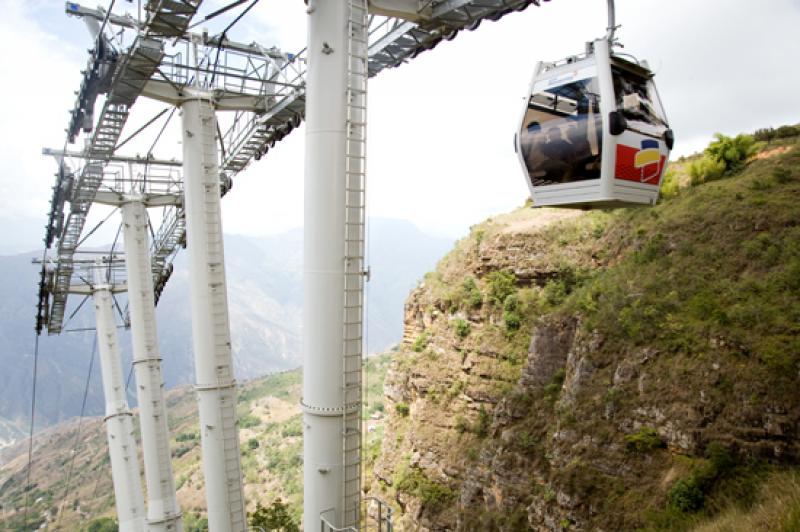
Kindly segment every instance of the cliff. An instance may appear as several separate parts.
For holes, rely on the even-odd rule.
[[[596,212],[521,209],[476,225],[417,287],[406,301],[404,341],[386,377],[387,421],[382,447],[374,466],[371,493],[394,502],[399,530],[684,530],[739,512],[743,516],[767,505],[770,485],[779,481],[795,487],[773,511],[780,526],[760,525],[763,531],[800,525],[800,492],[798,480],[800,397],[797,393],[800,328],[800,144],[793,138],[757,147],[760,153],[716,176],[705,175],[700,161],[674,163],[666,189],[671,197],[652,208]],[[740,526],[718,530],[755,529],[739,519]]]

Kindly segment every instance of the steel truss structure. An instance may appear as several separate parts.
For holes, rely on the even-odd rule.
[[[187,241],[187,216],[207,231],[203,238],[191,232],[190,261],[196,271],[213,273],[215,278],[196,277],[193,293],[212,287],[207,313],[214,321],[212,342],[195,335],[195,349],[205,344],[216,346],[212,356],[196,355],[198,368],[205,359],[207,370],[197,383],[202,422],[219,414],[219,428],[206,423],[206,430],[219,430],[223,437],[202,436],[205,462],[208,448],[224,458],[224,469],[205,469],[207,480],[227,493],[209,498],[228,502],[214,508],[215,526],[221,530],[243,530],[246,525],[234,412],[235,396],[225,291],[219,199],[230,190],[233,178],[301,124],[306,115],[307,57],[326,53],[324,49],[292,54],[255,43],[246,44],[228,40],[225,30],[218,36],[188,31],[203,0],[147,0],[143,21],[67,2],[66,12],[96,26],[96,37],[66,132],[68,143],[74,143],[82,131],[86,134],[83,150],[44,150],[59,160],[45,235],[46,259],[42,262],[36,330],[56,334],[63,331],[69,293],[93,294],[99,284],[84,277],[80,247],[95,230],[84,231],[92,203],[126,206],[136,200],[138,210],[127,213],[130,220],[147,219],[144,206],[163,206],[160,226],[153,230],[148,259],[140,259],[136,281],[140,287],[152,275],[154,296],[147,304],[155,306],[172,272],[174,258]],[[342,455],[326,463],[342,465],[342,472],[330,477],[341,485],[324,493],[306,515],[306,527],[313,527],[310,518],[321,517],[330,530],[358,530],[362,512],[360,451],[361,372],[363,335],[363,287],[365,272],[366,80],[387,68],[394,68],[466,30],[475,30],[484,19],[496,20],[540,1],[530,0],[347,0],[348,24],[342,36],[347,59],[342,85],[346,90],[345,119],[342,123],[346,162],[340,175],[346,196],[343,213],[344,266],[324,270],[341,274],[342,287],[328,302],[342,302],[344,312],[341,323],[325,323],[340,328],[342,380],[303,406],[306,422],[322,435],[339,435]],[[184,108],[183,128],[184,161],[157,160],[150,151],[143,157],[121,154],[121,148],[158,118],[152,119],[124,140],[120,140],[132,107],[141,96]],[[220,132],[216,119],[216,111],[233,112],[231,126]],[[334,514],[327,517],[316,507],[338,493]],[[308,13],[332,6],[311,1]],[[143,225],[137,225],[140,242],[147,241]],[[160,360],[155,349],[142,362]],[[95,117],[94,106],[102,95],[101,111]],[[144,243],[135,256],[147,257]],[[160,373],[152,373],[150,382],[159,382]],[[332,256],[320,256],[320,263],[328,264]],[[316,87],[315,105],[323,109]],[[317,448],[331,438],[314,441]],[[316,458],[327,460],[325,451],[321,451]],[[178,510],[168,518],[179,520]],[[321,217],[316,225],[327,227]],[[339,219],[336,210],[328,218]]]
[[[207,89],[217,92],[219,109],[236,109],[232,125],[221,136],[221,193],[226,194],[235,175],[260,158],[301,123],[305,115],[305,49],[293,55],[271,48],[186,31],[200,4],[200,0],[150,1],[146,4],[148,19],[143,25],[133,19],[67,2],[66,13],[107,23],[139,32],[128,50],[116,51],[101,33],[92,51],[68,128],[68,140],[73,141],[81,128],[93,132],[82,153],[85,162],[77,173],[61,166],[57,174],[44,242],[48,249],[56,242],[55,270],[42,272],[36,328],[57,335],[62,329],[69,284],[73,274],[72,259],[81,239],[88,211],[102,182],[105,167],[112,160],[131,107],[139,96],[152,96],[162,100],[178,99],[182,90],[201,74]],[[419,22],[377,15],[369,15],[369,76],[375,76],[384,69],[396,67],[464,31],[476,29],[484,20],[498,20],[505,15],[538,4],[540,0],[446,0],[428,2]],[[185,239],[185,213],[178,204],[166,213],[155,235],[151,250],[154,283],[159,295],[172,273],[171,263]],[[99,94],[105,93],[105,102],[94,124],[90,110]],[[198,68],[191,64],[192,47],[201,47],[205,50]],[[165,41],[171,39],[179,44],[171,54],[164,51]]]

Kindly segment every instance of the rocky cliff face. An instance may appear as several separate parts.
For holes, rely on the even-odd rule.
[[[570,212],[521,210],[481,224],[412,292],[406,304],[404,342],[385,383],[389,416],[381,452],[375,463],[372,493],[396,502],[396,522],[402,530],[587,530],[684,529],[704,515],[713,515],[734,500],[746,506],[770,471],[795,466],[800,456],[798,383],[800,296],[800,228],[790,211],[800,198],[800,150],[754,161],[743,174],[729,180],[683,191],[678,198],[651,210],[577,214]],[[752,184],[776,168],[790,168],[794,177],[773,182],[768,195]]]

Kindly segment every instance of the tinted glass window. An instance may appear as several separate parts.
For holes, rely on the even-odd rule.
[[[645,130],[643,132],[660,136],[667,127],[664,113],[654,86],[650,79],[613,66],[612,71],[617,108],[621,111],[632,127]]]
[[[537,186],[599,178],[602,147],[602,123],[599,107],[599,86],[593,67],[569,74],[536,82],[530,97],[520,133],[520,146],[532,185]]]

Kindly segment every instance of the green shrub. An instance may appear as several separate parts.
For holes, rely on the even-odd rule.
[[[504,323],[508,331],[516,331],[520,329],[521,323],[521,318],[519,314],[515,312],[505,312],[503,317],[504,319]]]
[[[465,382],[459,379],[453,381],[449,387],[447,391],[447,395],[449,398],[453,398],[461,394],[465,386]]]
[[[397,413],[404,417],[408,416],[410,412],[410,408],[408,404],[404,402],[400,402],[395,405],[395,409]]]
[[[463,281],[462,285],[465,295],[465,301],[468,307],[474,309],[480,307],[483,301],[482,293],[478,287],[474,277],[468,277]]]
[[[561,368],[555,372],[550,382],[544,386],[544,392],[545,398],[551,402],[554,402],[560,395],[566,375],[565,369]]]
[[[268,507],[263,507],[258,501],[256,509],[253,513],[249,514],[249,519],[250,527],[270,531],[275,530],[279,530],[283,532],[298,532],[299,528],[289,513],[289,507],[281,499],[277,499]]]
[[[412,346],[412,350],[416,352],[422,352],[428,344],[430,336],[428,331],[423,331],[415,340]]]
[[[240,428],[250,428],[255,427],[261,424],[261,419],[251,414],[245,414],[239,418],[239,424]]]
[[[661,184],[659,193],[661,198],[666,200],[673,198],[678,195],[680,186],[677,172],[673,168],[669,168],[665,174]]]
[[[757,149],[754,138],[749,135],[741,134],[734,137],[730,137],[717,133],[714,139],[706,149],[702,158],[692,162],[688,168],[692,186],[719,179],[727,175],[739,171],[744,165],[746,161]]]
[[[739,170],[750,156],[754,154],[757,149],[755,145],[755,140],[752,136],[744,134],[737,135],[736,137],[730,137],[717,133],[715,136],[715,141],[711,142],[704,153],[713,160],[724,164],[724,172],[730,173]]]
[[[199,437],[198,433],[194,432],[189,432],[185,433],[181,433],[176,436],[176,440],[177,442],[181,442],[197,440]]]
[[[453,501],[457,493],[447,486],[438,483],[430,479],[421,471],[416,468],[407,467],[401,471],[396,479],[396,486],[397,490],[414,495],[420,499],[424,506],[433,509],[440,508]]]
[[[509,271],[494,271],[487,275],[488,290],[489,288],[488,298],[490,302],[496,305],[502,305],[507,297],[516,291],[516,277],[514,273]]]
[[[691,476],[678,480],[669,491],[668,496],[669,505],[682,512],[694,512],[702,508],[705,501],[705,495],[698,482],[696,476],[692,475]]]
[[[795,137],[800,135],[800,126],[783,125],[775,130],[775,138],[786,138]]]
[[[479,408],[479,415],[478,420],[475,427],[475,434],[481,438],[485,438],[488,434],[488,430],[490,426],[491,419],[488,413],[487,413],[483,404],[481,404]]]
[[[87,532],[117,532],[119,528],[118,527],[117,521],[112,518],[108,517],[103,517],[92,520],[87,526],[86,529]]]
[[[551,280],[544,286],[543,293],[545,300],[550,306],[556,306],[561,304],[566,298],[568,294],[567,284],[563,280],[560,279],[556,280]]]
[[[258,448],[260,444],[256,438],[252,438],[248,440],[247,445],[249,449],[253,450]]]
[[[281,429],[281,436],[284,438],[293,437],[297,437],[302,436],[303,431],[302,428],[302,423],[301,416],[298,415],[288,420],[285,424]]]
[[[715,475],[728,473],[737,465],[729,450],[718,442],[711,442],[706,449],[705,454],[709,461]]]
[[[696,186],[703,183],[720,179],[725,173],[726,167],[724,162],[715,160],[705,156],[690,163],[688,167],[688,171],[691,179],[689,184]]]
[[[520,305],[518,294],[512,293],[506,297],[503,303],[503,307],[504,311],[510,312],[517,311]]]
[[[183,456],[190,451],[191,451],[192,447],[184,446],[180,446],[172,450],[172,456],[175,458],[179,458]]]
[[[520,312],[522,305],[519,297],[517,293],[512,293],[506,297],[503,305],[504,311],[503,317],[506,328],[509,332],[517,331],[521,325],[521,319]]]
[[[184,528],[184,532],[208,532],[208,519],[197,513],[189,512],[184,514],[183,522]]]
[[[471,327],[469,323],[462,319],[457,319],[455,322],[455,328],[456,334],[459,338],[463,339],[467,337],[470,333]]]
[[[626,447],[628,451],[638,453],[645,453],[655,449],[665,447],[665,444],[655,429],[648,427],[642,427],[636,433],[625,436]]]

